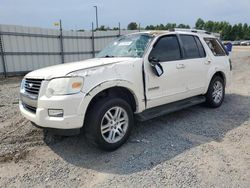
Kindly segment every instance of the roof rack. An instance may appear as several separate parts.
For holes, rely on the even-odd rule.
[[[214,33],[203,30],[191,29],[176,28],[169,30],[172,31],[176,31],[191,32],[201,34],[205,34],[212,35],[218,38],[220,38],[221,35],[218,33]]]
[[[169,31],[177,31],[190,32],[203,34],[207,34],[211,35],[213,33],[204,30],[190,29],[178,28],[174,28]]]

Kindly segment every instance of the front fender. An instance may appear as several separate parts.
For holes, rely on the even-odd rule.
[[[96,95],[105,90],[114,87],[122,87],[127,89],[133,94],[136,104],[136,109],[135,113],[137,113],[143,111],[145,108],[145,106],[143,102],[144,101],[142,97],[140,97],[144,95],[136,92],[136,88],[133,85],[133,84],[128,81],[122,80],[113,80],[111,81],[105,81],[97,85],[92,88],[87,92],[84,92],[84,96],[82,100],[78,109],[79,114],[81,114],[84,119],[87,111],[87,109],[91,101]]]

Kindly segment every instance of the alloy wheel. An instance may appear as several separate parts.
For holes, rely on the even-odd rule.
[[[213,86],[213,90],[212,95],[213,101],[218,104],[219,103],[220,103],[223,97],[223,85],[220,81],[216,81]]]
[[[109,143],[116,143],[120,141],[125,135],[127,131],[129,123],[129,120],[127,112],[121,107],[116,106],[118,107],[113,107],[106,112],[103,117],[101,123],[101,133],[104,140]]]

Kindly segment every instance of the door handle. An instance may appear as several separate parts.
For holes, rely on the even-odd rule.
[[[211,64],[211,60],[206,60],[208,61],[205,61],[206,66],[207,65]]]
[[[176,67],[177,69],[181,69],[185,68],[185,65],[183,64],[177,64]]]

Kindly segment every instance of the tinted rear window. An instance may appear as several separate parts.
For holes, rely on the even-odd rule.
[[[203,46],[199,38],[197,37],[195,37],[196,43],[198,47],[200,55],[200,57],[206,57],[206,54]]]
[[[195,36],[189,35],[180,35],[180,36],[183,46],[185,53],[186,58],[200,58],[200,53],[194,37]]]

